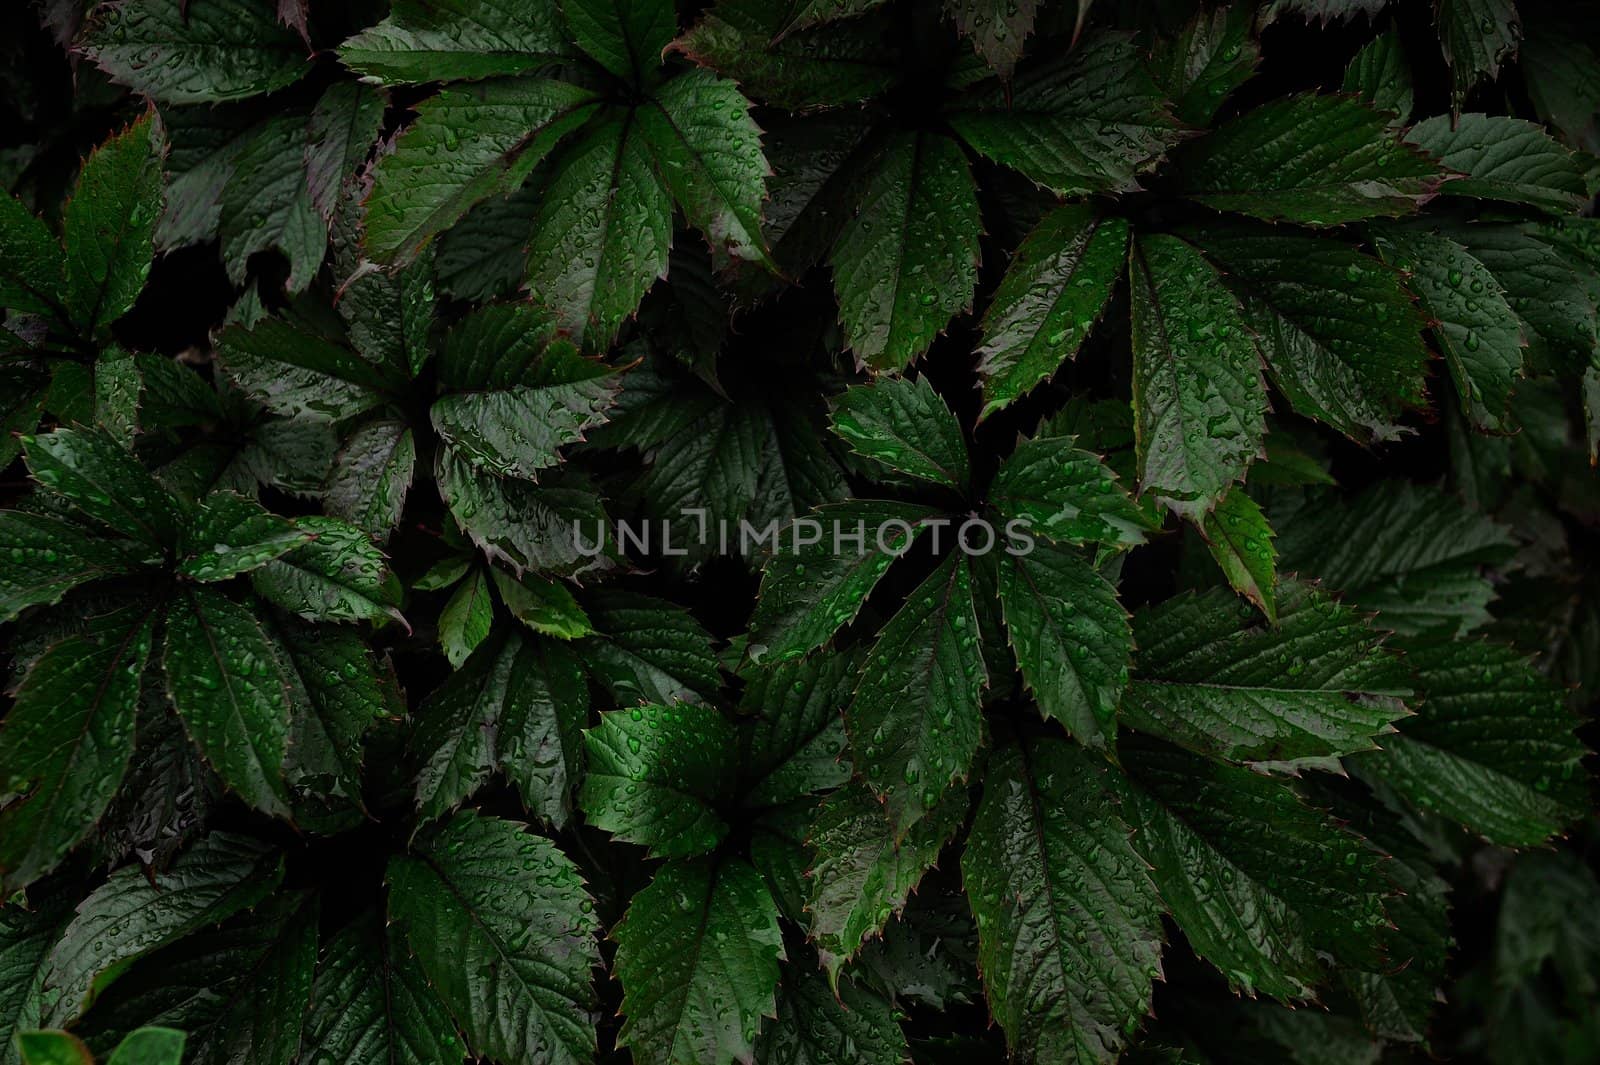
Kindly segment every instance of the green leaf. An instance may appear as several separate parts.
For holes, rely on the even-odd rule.
[[[915,379],[887,378],[874,384],[851,387],[833,401],[832,430],[858,454],[884,465],[897,474],[963,491],[970,480],[969,458],[959,423],[925,376]]]
[[[258,594],[286,610],[312,621],[381,621],[386,618],[401,620],[397,607],[399,588],[381,552],[363,532],[336,520],[316,516],[299,519],[297,527],[313,536],[312,540],[252,572],[252,583]]]
[[[1392,114],[1396,123],[1403,124],[1409,121],[1414,107],[1414,96],[1412,76],[1399,35],[1392,30],[1377,37],[1362,48],[1346,67],[1341,90],[1355,95],[1372,108]]]
[[[1009,80],[1016,65],[1023,55],[1025,40],[1033,31],[1038,7],[1037,0],[1024,0],[1014,3],[997,0],[944,0],[943,9],[961,36],[970,39],[978,55],[1003,79]]]
[[[492,637],[418,708],[410,748],[424,760],[416,781],[416,802],[424,820],[439,817],[475,793],[498,767],[518,787],[526,807],[555,824],[565,824],[582,748],[581,729],[587,717],[587,691],[577,664],[564,649],[511,632],[502,638]]]
[[[52,899],[41,894],[31,909],[18,905],[0,906],[0,1064],[19,1065],[20,1057],[15,1048],[14,1036],[17,1031],[32,1029],[43,1023],[42,985],[48,953],[72,914],[70,900]]]
[[[167,692],[194,743],[226,784],[252,806],[270,814],[289,817],[283,769],[290,734],[290,691],[284,682],[278,657],[262,626],[249,610],[209,589],[195,586],[187,595],[172,601],[167,611],[163,663]]]
[[[180,1065],[187,1037],[185,1033],[174,1029],[148,1025],[132,1031],[122,1040],[107,1061],[106,1065]]]
[[[1002,750],[989,764],[983,794],[962,859],[963,878],[979,933],[979,964],[991,1010],[1017,1061],[1113,1062],[1151,1005],[1152,980],[1160,975],[1163,906],[1143,862],[1129,841],[1129,829],[1104,780],[1105,768],[1060,740],[1042,739]]]
[[[476,647],[488,636],[493,618],[493,602],[490,591],[490,582],[482,567],[474,567],[465,581],[460,584],[441,610],[438,623],[438,640],[452,668],[459,668]]]
[[[387,100],[385,93],[354,82],[341,81],[329,86],[319,99],[309,119],[305,154],[306,180],[312,202],[323,219],[331,219],[338,212],[342,196],[351,184],[351,178],[367,159],[380,133]]]
[[[570,640],[592,635],[595,631],[590,620],[564,584],[558,581],[525,574],[518,580],[495,567],[490,571],[502,602],[513,616],[534,632],[564,640]]]
[[[58,1024],[74,1020],[137,959],[263,901],[277,886],[283,871],[281,854],[257,841],[222,833],[212,833],[202,838],[163,873],[133,865],[121,866],[77,906],[76,914],[48,956],[43,986],[46,1000],[54,1003],[44,1020]]]
[[[138,410],[142,385],[135,355],[113,344],[101,350],[94,363],[94,421],[122,439],[129,439],[139,432]]]
[[[365,246],[374,257],[385,262],[407,262],[416,256],[432,237],[453,225],[475,204],[490,197],[514,192],[561,138],[587,121],[598,106],[594,92],[561,81],[531,78],[506,78],[446,89],[419,105],[417,120],[398,137],[394,152],[380,159],[374,168],[373,187],[365,205]]]
[[[528,262],[528,283],[535,297],[590,351],[607,349],[624,323],[634,312],[651,285],[666,273],[672,237],[672,214],[669,194],[653,164],[640,122],[630,113],[608,113],[590,126],[557,160],[555,175],[539,205]]]
[[[377,912],[371,910],[340,930],[328,943],[319,964],[301,1052],[301,1060],[343,1062],[352,1065],[387,1062],[397,1065],[459,1065],[466,1054],[447,1011],[394,930],[386,927]]]
[[[761,232],[761,211],[769,168],[761,149],[760,132],[749,112],[751,105],[734,82],[719,78],[709,71],[696,69],[674,77],[634,112],[641,133],[653,155],[660,175],[690,224],[703,232],[714,250],[744,260],[767,262],[768,254]],[[640,3],[657,3],[671,11],[664,0],[627,0]]]
[[[389,17],[345,41],[338,49],[340,61],[372,82],[406,84],[481,78],[534,72],[566,60],[572,54],[559,6],[546,0],[517,0],[502,4],[462,0],[443,5],[422,0],[399,0],[391,4]]]
[[[793,32],[838,20],[853,19],[883,4],[885,0],[816,0],[798,0],[792,6],[782,27],[784,37]]]
[[[675,35],[677,27],[674,6],[669,0],[566,0],[562,5],[568,29],[580,48],[607,70],[635,86],[642,86],[652,80],[661,63],[661,56]]]
[[[289,270],[285,285],[290,294],[302,291],[314,280],[326,252],[329,233],[328,222],[315,205],[307,178],[308,126],[303,114],[276,116],[264,122],[240,151],[234,175],[223,190],[220,202],[219,229],[224,263],[234,284],[243,284],[248,277],[250,259],[259,253],[276,249],[288,260]]]
[[[15,701],[0,726],[0,794],[10,799],[0,806],[0,875],[7,895],[51,870],[99,821],[120,786],[134,750],[134,721],[145,665],[151,649],[153,606],[128,607],[91,619],[83,631],[53,644],[29,667],[14,691]]]
[[[1127,613],[1118,601],[1115,588],[1076,551],[1041,543],[1025,554],[1000,556],[998,592],[1017,665],[1042,714],[1060,721],[1083,746],[1103,750],[1115,737],[1118,702],[1126,686],[1132,642]]]
[[[1386,888],[1378,873],[1379,857],[1320,811],[1305,805],[1288,787],[1248,769],[1223,765],[1170,747],[1124,742],[1122,754],[1134,785],[1123,807],[1135,829],[1134,845],[1149,863],[1160,894],[1194,951],[1218,968],[1234,988],[1284,998],[1308,998],[1323,975],[1317,952],[1331,953],[1346,964],[1369,966],[1379,961],[1375,938],[1385,921],[1381,898]]]
[[[11,621],[29,607],[55,604],[71,589],[88,582],[128,572],[131,560],[110,543],[85,534],[80,528],[49,516],[22,511],[0,510],[0,554],[6,562],[0,569],[0,621]]]
[[[1326,227],[1377,216],[1389,217],[1412,213],[1433,194],[1443,175],[1424,154],[1398,141],[1385,116],[1350,97],[1303,94],[1272,101],[1236,117],[1184,150],[1178,160],[1184,194],[1206,205],[1267,220]]]
[[[0,195],[0,305],[14,311],[50,315],[64,314],[62,303],[65,297],[65,259],[60,243],[45,224],[11,195]]]
[[[1322,420],[1362,443],[1394,439],[1401,431],[1396,423],[1403,408],[1424,404],[1424,374],[1429,355],[1420,335],[1425,321],[1415,308],[1398,272],[1342,243],[1255,227],[1234,227],[1197,230],[1192,239],[1224,269],[1223,280],[1243,301],[1248,323],[1260,338],[1271,378],[1299,413]]]
[[[329,515],[347,522],[379,540],[385,539],[399,523],[415,473],[416,449],[413,432],[404,422],[384,420],[365,423],[345,440],[338,453],[323,499],[324,508]]]
[[[202,582],[222,581],[257,568],[311,539],[313,533],[271,513],[254,500],[231,491],[222,491],[206,497],[182,531],[177,573]]]
[[[1212,121],[1230,94],[1253,75],[1262,53],[1252,34],[1253,9],[1250,4],[1236,4],[1213,11],[1197,13],[1174,38],[1158,40],[1152,62],[1153,77],[1173,102],[1173,115],[1190,126],[1205,127]]]
[[[1402,723],[1399,736],[1387,739],[1382,751],[1363,755],[1353,763],[1362,773],[1374,775],[1421,808],[1462,823],[1491,842],[1507,846],[1532,846],[1543,842],[1589,808],[1588,787],[1579,763],[1587,751],[1574,734],[1576,721],[1565,705],[1561,688],[1535,671],[1517,651],[1480,640],[1455,642],[1435,641],[1406,644],[1406,662],[1414,670],[1422,697],[1417,716]]]
[[[277,318],[265,318],[251,327],[237,325],[226,328],[218,338],[218,356],[227,378],[249,397],[275,413],[291,418],[312,418],[336,421],[346,419],[380,404],[387,380],[379,369],[348,350]]]
[[[93,1056],[85,1045],[75,1036],[60,1030],[20,1032],[15,1036],[16,1046],[21,1056],[22,1065],[93,1065]]]
[[[979,698],[988,676],[977,644],[978,625],[972,598],[970,571],[966,560],[958,554],[949,556],[914,592],[880,633],[863,667],[862,680],[845,715],[856,769],[886,806],[897,840],[935,807],[950,784],[966,777],[979,742],[982,725]]]
[[[617,704],[695,702],[712,701],[721,684],[717,660],[711,649],[712,638],[687,610],[664,600],[625,591],[605,591],[588,598],[588,610],[598,634],[575,645],[597,681],[610,692]]]
[[[784,953],[775,904],[756,871],[737,857],[710,857],[688,862],[672,862],[660,867],[650,885],[635,895],[622,922],[611,932],[618,945],[613,971],[623,988],[621,1012],[625,1020],[617,1044],[629,1048],[640,1065],[723,1065],[750,1060],[761,1019],[776,1014],[775,992]]]
[[[1441,0],[1437,8],[1436,21],[1445,58],[1451,69],[1453,84],[1453,109],[1459,110],[1469,91],[1483,80],[1497,78],[1502,61],[1514,56],[1522,32],[1514,0]]]
[[[984,316],[977,371],[982,380],[983,400],[980,420],[1018,400],[1055,372],[1065,360],[1074,358],[1109,301],[1128,249],[1129,227],[1124,219],[1099,214],[1088,204],[1071,204],[1055,209],[1027,236],[1013,257]]]
[[[881,93],[894,83],[895,73],[881,46],[881,34],[859,24],[783,33],[788,7],[768,0],[721,0],[702,15],[699,22],[672,46],[675,50],[737,82],[745,92],[764,102],[794,112],[859,103]],[[769,203],[767,233],[771,238],[772,209]]]
[[[1377,747],[1376,737],[1393,731],[1392,722],[1407,713],[1402,699],[1411,693],[1408,679],[1396,660],[1382,650],[1382,637],[1360,615],[1305,585],[1286,582],[1281,588],[1278,622],[1264,626],[1251,607],[1220,588],[1201,595],[1183,595],[1134,615],[1134,678],[1122,703],[1122,718],[1131,726],[1209,756],[1247,763],[1304,763]]]
[[[288,86],[312,70],[306,47],[299,37],[277,24],[268,6],[249,0],[208,0],[191,8],[182,0],[143,0],[97,8],[78,47],[111,78],[162,104],[217,103],[242,99]]]
[[[847,745],[841,709],[852,694],[860,666],[859,654],[826,653],[770,666],[749,666],[744,672],[745,687],[739,706],[746,716],[739,736],[743,803],[748,807],[777,807],[844,784],[850,777],[850,766],[842,756]]]
[[[311,625],[276,616],[273,627],[282,672],[292,692],[289,748],[285,760],[285,779],[295,806],[295,818],[317,831],[323,823],[344,827],[338,820],[352,809],[362,813],[362,741],[373,724],[395,713],[394,677],[387,667],[380,668],[360,636],[346,627]]]
[[[581,803],[589,823],[611,833],[615,839],[647,846],[651,857],[687,857],[712,851],[729,829],[716,807],[728,797],[737,749],[735,733],[718,710],[687,704],[668,706],[647,705],[602,714],[600,725],[585,732],[589,764],[582,786]]]
[[[977,277],[981,226],[974,179],[958,144],[944,135],[907,133],[895,136],[876,160],[865,183],[857,213],[847,221],[830,257],[845,338],[859,362],[876,371],[900,371],[925,352],[953,315],[970,308]]]
[[[965,96],[948,117],[953,129],[978,153],[1015,170],[1060,197],[1106,192],[1127,192],[1137,188],[1137,175],[1153,167],[1182,134],[1145,67],[1133,41],[1125,35],[1101,32],[1083,41],[1073,51],[1024,68],[1012,84],[995,82]]]
[[[424,839],[412,853],[391,858],[387,877],[390,920],[400,927],[426,977],[455,1018],[473,1054],[506,1061],[542,1060],[568,1065],[592,1060],[596,1044],[592,969],[600,963],[592,904],[576,866],[552,843],[515,822],[464,811]]]
[[[483,475],[449,449],[441,449],[434,470],[439,493],[463,531],[493,559],[503,559],[517,569],[570,573],[594,566],[602,530],[608,521],[597,494],[584,477],[548,472],[538,484]]]
[[[570,365],[552,367],[553,359],[546,358],[537,371],[524,374],[521,380],[476,382],[475,390],[448,393],[435,401],[431,409],[432,424],[446,445],[488,474],[535,480],[540,470],[561,462],[560,447],[583,440],[585,431],[604,422],[621,382],[604,366],[573,359]],[[495,305],[477,312],[478,316],[496,318],[507,331],[528,329],[535,317],[516,305]],[[507,361],[513,352],[497,345],[494,356]]]
[[[153,256],[153,234],[162,203],[161,147],[153,114],[148,114],[99,146],[86,160],[62,213],[63,240],[67,249],[65,301],[68,311],[85,336],[97,335],[132,307],[144,284]]]
[[[1351,500],[1325,496],[1296,512],[1290,522],[1279,522],[1279,549],[1285,568],[1320,579],[1329,587],[1341,591],[1345,601],[1365,611],[1377,611],[1379,626],[1408,635],[1434,630],[1460,634],[1478,627],[1488,620],[1487,604],[1495,597],[1493,587],[1481,568],[1509,560],[1515,548],[1511,532],[1441,491],[1401,482],[1379,482]]]
[[[1169,235],[1142,236],[1133,246],[1129,267],[1132,295],[1133,401],[1136,417],[1136,451],[1140,485],[1182,515],[1195,520],[1212,509],[1260,452],[1267,402],[1258,353],[1240,307],[1223,285],[1221,276],[1190,244]]]
[[[1445,169],[1465,175],[1446,182],[1439,191],[1444,194],[1524,204],[1558,215],[1575,213],[1590,202],[1584,164],[1579,157],[1550,136],[1541,125],[1515,118],[1473,113],[1435,116],[1417,123],[1406,133],[1406,140],[1434,156]]]
[[[1147,520],[1117,481],[1116,474],[1095,454],[1074,447],[1073,437],[1040,436],[1022,441],[1000,467],[988,489],[988,502],[1005,518],[1025,523],[1025,527],[1057,542],[1079,544],[1135,545],[1143,541]]]
[[[886,922],[904,908],[910,895],[964,821],[970,804],[965,786],[949,788],[931,811],[900,837],[893,822],[873,792],[857,780],[831,794],[815,814],[807,842],[814,858],[808,871],[810,932],[831,982],[837,984],[840,970],[861,948],[865,940],[880,936]]]
[[[74,428],[23,438],[24,454],[32,477],[47,491],[91,519],[152,547],[172,545],[177,536],[178,511],[174,499],[110,433],[100,428]]]
[[[930,520],[936,520],[941,512],[929,507],[881,500],[856,500],[817,508],[810,516],[820,530],[814,543],[801,543],[792,550],[775,550],[764,569],[761,588],[751,626],[751,654],[759,660],[779,660],[802,655],[821,645],[858,615],[867,598],[894,559],[907,552]],[[850,542],[855,551],[835,550],[830,533],[840,529],[839,548]],[[791,546],[797,543],[797,534],[790,537]]]
[[[1443,235],[1397,228],[1378,231],[1373,240],[1382,257],[1407,273],[1450,369],[1461,404],[1478,425],[1496,427],[1504,415],[1516,378],[1521,375],[1524,343],[1518,321],[1501,288],[1486,266],[1463,246]]]
[[[1215,510],[1205,516],[1199,527],[1208,549],[1232,588],[1260,608],[1270,622],[1277,623],[1276,590],[1276,551],[1273,544],[1275,534],[1258,504],[1240,488],[1233,488],[1219,503]]]
[[[790,960],[782,966],[777,1001],[777,1014],[771,1023],[763,1023],[754,1058],[757,1065],[837,1065],[839,1048],[849,1048],[851,1061],[863,1065],[898,1065],[908,1059],[908,1046],[890,1001],[849,978],[841,982],[836,991],[809,960]]]

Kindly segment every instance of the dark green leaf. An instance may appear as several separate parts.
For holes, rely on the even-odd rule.
[[[1459,110],[1467,95],[1481,80],[1497,78],[1502,60],[1513,57],[1522,32],[1514,0],[1441,0],[1437,6],[1437,20],[1444,55],[1451,68],[1454,83],[1453,98],[1454,109]]]
[[[334,519],[308,516],[299,520],[296,527],[312,535],[312,540],[252,572],[252,582],[258,594],[288,611],[312,621],[381,621],[387,618],[400,619],[397,607],[399,588],[381,552],[363,532]]]
[[[228,378],[251,398],[284,417],[342,420],[379,405],[386,379],[378,368],[346,349],[276,318],[266,318],[251,327],[231,326],[218,337],[218,357]]]
[[[35,481],[76,510],[114,530],[155,547],[169,546],[177,536],[178,508],[171,496],[109,432],[96,428],[60,429],[23,440],[24,455]]]
[[[11,195],[0,195],[0,305],[15,311],[43,314],[51,314],[64,311],[62,303],[65,297],[65,258],[60,244],[44,223]]]
[[[1017,665],[1044,715],[1057,719],[1083,746],[1100,749],[1115,739],[1117,706],[1127,682],[1131,639],[1127,614],[1117,599],[1115,588],[1076,551],[1041,543],[1025,554],[1000,556],[998,592]]]
[[[854,981],[846,979],[836,988],[830,987],[820,971],[807,960],[789,960],[781,969],[776,1019],[763,1025],[754,1058],[757,1065],[839,1065],[842,1051],[848,1051],[848,1060],[859,1065],[898,1065],[908,1059],[908,1049],[891,1002]]]
[[[1386,116],[1349,97],[1305,94],[1272,101],[1234,118],[1183,152],[1179,161],[1183,192],[1206,205],[1267,220],[1327,226],[1378,216],[1395,216],[1412,213],[1433,194],[1443,175],[1425,155],[1399,141],[1387,127]]]
[[[63,239],[67,248],[65,301],[68,311],[85,335],[96,335],[129,310],[143,287],[153,257],[153,235],[161,203],[161,147],[153,115],[147,115],[98,147],[86,160],[62,214]]]
[[[1176,37],[1159,41],[1151,64],[1155,78],[1173,102],[1173,114],[1190,126],[1204,127],[1211,122],[1229,95],[1252,76],[1262,53],[1252,34],[1252,4],[1239,3],[1213,11],[1197,13]]]
[[[345,41],[339,48],[340,59],[349,67],[374,81],[405,84],[529,73],[562,61],[572,55],[559,5],[542,0],[517,0],[502,4],[458,2],[443,6],[423,0],[398,0],[390,6],[389,18]]]
[[[874,165],[864,187],[858,211],[845,225],[830,258],[845,337],[858,361],[877,371],[900,371],[926,351],[954,314],[970,308],[977,277],[981,224],[973,177],[957,142],[937,134],[901,134],[892,139]]]
[[[580,799],[588,822],[622,840],[648,846],[651,857],[685,857],[712,851],[729,827],[717,811],[717,803],[727,797],[737,750],[735,733],[718,710],[688,704],[669,706],[646,705],[604,714],[599,726],[586,732],[588,764]]]
[[[1585,163],[1536,124],[1512,117],[1472,114],[1434,116],[1417,123],[1406,133],[1406,140],[1434,156],[1446,169],[1464,175],[1443,184],[1442,194],[1525,204],[1556,214],[1573,214],[1590,201]]]
[[[1276,590],[1276,551],[1273,545],[1274,533],[1259,505],[1240,488],[1234,488],[1220,501],[1216,509],[1202,519],[1200,529],[1209,551],[1232,588],[1258,606],[1270,622],[1277,623]]]
[[[595,631],[588,617],[563,582],[527,574],[518,579],[495,567],[491,573],[502,602],[513,616],[534,632],[564,640],[571,640],[590,635]]]
[[[1024,523],[1027,530],[1062,543],[1100,543],[1108,545],[1134,545],[1143,541],[1147,520],[1121,486],[1112,470],[1094,454],[1074,447],[1073,438],[1040,436],[1022,441],[1000,467],[988,489],[988,501],[1003,517]],[[1007,537],[1012,532],[1008,521]]]
[[[211,582],[225,580],[257,568],[311,539],[313,533],[269,512],[254,500],[225,490],[206,497],[183,530],[177,572],[198,581]]]
[[[287,259],[290,270],[285,284],[289,293],[301,292],[314,280],[326,251],[329,233],[328,222],[315,205],[307,178],[308,125],[304,115],[292,114],[273,117],[262,124],[238,154],[235,174],[223,191],[220,202],[219,227],[224,263],[235,285],[245,283],[253,255],[275,249]]]
[[[1169,235],[1141,237],[1134,245],[1129,267],[1133,304],[1133,401],[1136,418],[1136,450],[1141,490],[1151,492],[1179,513],[1195,520],[1212,509],[1260,452],[1267,402],[1258,353],[1240,306],[1223,286],[1221,277],[1191,245]]]
[[[1088,204],[1064,206],[1053,211],[1029,234],[1015,254],[983,319],[983,340],[978,350],[984,400],[980,419],[1016,401],[1055,372],[1064,361],[1074,357],[1105,308],[1123,266],[1130,232],[1125,220],[1099,214]]]
[[[1162,904],[1143,861],[1129,842],[1129,828],[1102,778],[1107,770],[1064,742],[1047,738],[1000,751],[988,765],[983,795],[962,859],[963,878],[978,928],[979,962],[991,1011],[1005,1033],[1014,1059],[1041,1062],[1113,1062],[1150,1007],[1153,980],[1161,974]]]
[[[424,839],[414,852],[391,859],[387,876],[390,918],[402,931],[426,977],[455,1018],[473,1054],[508,1061],[542,1060],[567,1065],[593,1060],[596,1041],[592,968],[599,964],[593,906],[576,867],[551,841],[528,832],[521,824],[464,811]]]
[[[568,29],[580,48],[609,71],[636,86],[642,85],[652,78],[660,64],[662,54],[676,33],[676,14],[671,0],[567,0],[562,4]]]
[[[689,612],[667,601],[624,591],[608,591],[589,598],[588,610],[598,634],[575,645],[598,682],[608,690],[619,705],[647,702],[668,704],[680,701],[710,701],[722,684],[710,637]]]
[[[851,768],[843,756],[847,743],[842,714],[854,688],[860,665],[859,654],[825,653],[769,666],[751,666],[743,673],[746,685],[740,704],[748,716],[740,734],[740,762],[744,778],[743,799],[747,807],[779,806],[848,782]]]
[[[416,452],[413,431],[402,422],[385,420],[366,423],[347,438],[339,450],[323,501],[327,514],[345,521],[382,541],[399,522],[415,474]]]
[[[1375,109],[1392,114],[1397,123],[1403,124],[1409,121],[1414,105],[1412,74],[1398,34],[1391,31],[1381,35],[1363,47],[1351,61],[1346,69],[1342,85],[1343,91],[1353,94]]]
[[[976,51],[1001,78],[1009,79],[1024,50],[1025,39],[1033,32],[1038,7],[1037,0],[945,0],[944,10],[962,36],[971,40]]]
[[[474,567],[465,581],[460,584],[441,610],[438,623],[438,637],[440,645],[452,667],[458,668],[472,652],[488,636],[493,618],[493,600],[491,596],[489,579],[482,567]]]
[[[970,476],[968,455],[961,428],[943,399],[935,392],[925,376],[915,379],[887,378],[875,384],[849,388],[833,402],[832,429],[858,454],[882,464],[898,474],[964,491]]]
[[[91,581],[128,572],[131,560],[112,544],[85,534],[80,528],[44,514],[8,510],[0,511],[0,553],[6,562],[0,569],[0,621],[11,621],[29,607],[53,604],[74,587]]]
[[[621,1012],[625,1020],[617,1039],[643,1065],[723,1065],[750,1060],[761,1019],[776,1014],[775,991],[784,954],[775,904],[757,872],[739,858],[723,857],[669,863],[660,867],[650,885],[633,897],[624,920],[611,932],[618,945],[613,971],[623,988]]]
[[[895,838],[900,839],[937,805],[951,783],[966,778],[983,729],[978,697],[988,677],[977,643],[978,628],[967,561],[953,554],[918,587],[878,636],[865,663],[861,682],[846,715],[855,767],[887,807]]]

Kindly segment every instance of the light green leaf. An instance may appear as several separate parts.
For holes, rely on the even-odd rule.
[[[1047,1062],[1113,1062],[1150,1007],[1153,980],[1160,975],[1163,905],[1144,863],[1129,842],[1130,830],[1104,780],[1107,768],[1060,740],[1042,738],[1003,750],[990,761],[981,801],[962,858],[963,878],[978,929],[979,965],[991,1009],[1016,1060]]]
[[[757,872],[741,859],[708,857],[689,862],[671,862],[660,867],[650,885],[635,895],[622,922],[611,932],[618,945],[613,971],[623,988],[621,1012],[625,1020],[617,1043],[630,1049],[640,1065],[725,1065],[750,1060],[762,1018],[774,1016],[779,961],[784,955],[775,904]]]
[[[163,104],[216,103],[242,99],[288,86],[312,70],[306,45],[298,36],[277,24],[268,5],[249,0],[208,0],[191,8],[182,0],[144,0],[98,7],[79,44],[85,54],[113,79]]]
[[[161,206],[161,147],[153,114],[148,114],[99,146],[86,160],[62,213],[63,240],[67,249],[65,303],[72,318],[86,336],[98,335],[133,306],[147,278],[153,254],[153,234]]]
[[[413,852],[391,859],[387,875],[389,915],[411,945],[422,971],[461,1028],[472,1054],[504,1061],[544,1061],[556,1065],[576,1065],[593,1059],[596,1043],[592,969],[601,963],[594,936],[598,925],[577,868],[551,841],[528,832],[523,824],[464,811],[420,842]]]
[[[1327,227],[1366,218],[1410,214],[1432,195],[1444,175],[1424,154],[1398,141],[1385,116],[1350,97],[1304,94],[1269,102],[1232,119],[1182,152],[1178,161],[1183,193],[1206,205],[1267,220]]]
[[[1115,738],[1118,702],[1126,686],[1132,642],[1127,613],[1118,601],[1115,588],[1078,552],[1041,543],[1025,554],[999,556],[998,591],[1009,639],[1018,667],[1042,714],[1060,721],[1083,746],[1102,750]]]
[[[1133,378],[1137,461],[1141,490],[1151,492],[1180,514],[1195,520],[1213,508],[1261,450],[1267,402],[1259,355],[1239,305],[1223,286],[1220,274],[1189,244],[1170,235],[1142,236],[1133,246],[1129,267],[1132,294]]]
[[[669,706],[646,705],[601,715],[601,724],[585,733],[589,760],[580,799],[588,822],[611,833],[615,839],[647,846],[651,857],[686,857],[711,852],[729,829],[716,807],[729,796],[737,753],[736,735],[718,710],[689,704]]]
[[[984,401],[979,420],[1016,401],[1055,372],[1065,360],[1074,358],[1109,301],[1127,252],[1130,228],[1124,219],[1100,215],[1088,204],[1071,204],[1055,209],[1030,233],[1014,255],[983,320],[983,339],[978,351]]]
[[[858,212],[845,225],[830,258],[845,337],[858,361],[877,371],[900,371],[926,351],[954,314],[970,308],[977,277],[981,225],[973,177],[958,144],[949,137],[928,133],[895,135],[874,163],[863,190]]]
[[[911,595],[878,636],[862,670],[862,679],[845,716],[856,769],[885,805],[897,840],[934,809],[952,782],[965,779],[980,738],[982,723],[979,698],[988,676],[977,643],[978,628],[967,561],[957,553],[947,558]]]
[[[180,1065],[187,1037],[185,1033],[174,1029],[155,1026],[145,1026],[130,1032],[119,1044],[107,1060],[106,1065]]]

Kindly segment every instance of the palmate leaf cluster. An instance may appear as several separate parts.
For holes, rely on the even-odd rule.
[[[371,0],[71,0],[17,8],[7,116],[33,138],[0,153],[1,418],[0,598],[10,699],[0,724],[0,1063],[656,1063],[1594,1060],[1600,944],[1588,713],[1600,688],[1600,592],[1593,569],[1600,403],[1600,10],[1524,0],[1271,0],[1258,4],[996,0]]]

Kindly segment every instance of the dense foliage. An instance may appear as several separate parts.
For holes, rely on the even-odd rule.
[[[0,1065],[108,1060],[123,1065],[420,1065],[574,1063],[1303,1062],[1600,1060],[1600,855],[1586,717],[1600,691],[1599,485],[1592,467],[1600,426],[1600,7],[1538,0],[1127,0],[356,0],[41,0],[2,14],[1,415],[0,608],[11,698],[0,726]]]

